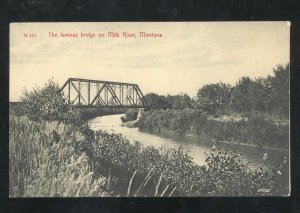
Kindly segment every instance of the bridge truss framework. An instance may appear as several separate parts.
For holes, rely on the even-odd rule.
[[[148,107],[147,101],[145,99],[142,92],[137,84],[126,83],[105,81],[84,79],[76,78],[69,78],[62,87],[61,91],[63,95],[71,104],[76,105],[80,107],[104,107],[137,108],[143,108]]]

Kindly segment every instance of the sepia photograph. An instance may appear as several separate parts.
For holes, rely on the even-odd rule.
[[[9,41],[9,198],[32,197],[226,197],[289,196],[291,191],[290,164],[290,31],[291,23],[286,21],[250,22],[77,22],[11,23]]]

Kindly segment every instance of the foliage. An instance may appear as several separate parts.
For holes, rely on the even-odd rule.
[[[145,99],[146,99],[151,108],[162,109],[178,109],[191,108],[193,104],[193,100],[186,94],[173,95],[169,95],[165,96],[161,95],[160,96],[154,93],[150,93],[145,95]]]
[[[289,70],[290,68],[288,63],[286,66],[279,65],[275,68],[273,70],[275,76],[269,78],[271,90],[271,99],[269,107],[271,108],[273,112],[277,114],[281,114],[286,117],[288,117],[289,113]]]
[[[137,119],[138,111],[138,109],[128,109],[125,114],[125,117],[121,117],[122,121],[124,122],[133,121]]]
[[[198,91],[196,103],[196,108],[204,111],[213,116],[222,114],[239,113],[248,113],[257,112],[269,115],[276,115],[280,117],[287,118],[289,113],[289,63],[285,66],[279,65],[273,69],[274,76],[269,76],[266,78],[260,78],[253,80],[248,77],[243,77],[239,79],[235,86],[231,86],[223,83],[211,84],[205,85]]]
[[[93,118],[100,116],[109,115],[117,114],[121,114],[125,112],[126,110],[127,109],[119,108],[81,108],[79,109],[78,109],[80,113],[80,118],[85,121],[86,121]]]
[[[171,104],[168,102],[164,96],[160,96],[154,93],[149,93],[144,96],[147,102],[151,108],[155,108],[162,109],[171,108]]]
[[[34,87],[30,92],[26,90],[21,98],[21,102],[22,102],[20,111],[22,112],[18,114],[25,114],[30,120],[39,121],[57,121],[62,122],[66,124],[73,124],[79,126],[83,124],[82,120],[81,120],[79,111],[65,100],[60,93],[60,89],[58,85],[51,80],[49,80],[43,88]]]
[[[216,150],[208,154],[206,160],[207,164],[205,176],[206,175],[205,181],[207,181],[204,186],[204,190],[210,195],[225,196],[229,194],[235,196],[241,196],[246,194],[251,196],[256,195],[264,195],[273,194],[271,195],[287,194],[288,192],[287,185],[285,189],[282,186],[282,175],[281,171],[277,168],[271,169],[265,169],[261,166],[257,168],[251,168],[244,162],[240,158],[240,154],[230,152],[216,148]]]
[[[281,194],[287,190],[280,180],[282,174],[278,169],[272,170],[263,168],[253,169],[249,167],[234,154],[217,149],[208,154],[206,165],[200,166],[195,164],[189,154],[181,148],[175,149],[143,147],[137,142],[132,144],[121,135],[111,134],[100,131],[96,132],[93,138],[87,138],[85,134],[80,133],[79,129],[54,122],[50,123],[42,122],[38,123],[30,121],[23,117],[10,116],[10,154],[9,158],[10,192],[10,197],[61,196],[195,196],[246,195],[268,195]],[[58,132],[59,140],[55,142],[50,134],[54,131]],[[84,146],[88,142],[92,146]]]
[[[211,139],[223,141],[233,141],[241,143],[254,144],[260,146],[265,146],[283,148],[288,149],[289,139],[289,131],[288,124],[278,124],[261,116],[253,115],[246,120],[245,119],[237,120],[230,119],[226,121],[211,118],[199,111],[190,109],[183,110],[151,110],[144,113],[138,123],[140,130],[151,131],[158,133],[164,132],[172,134],[174,133],[182,135],[187,135],[191,134],[200,137],[207,136]]]
[[[184,93],[177,95],[170,96],[172,95],[167,95],[165,98],[168,103],[170,103],[171,107],[171,108],[176,109],[180,109],[191,108],[192,106],[192,99],[186,94],[182,94]]]
[[[252,114],[263,114],[270,117],[277,117],[287,119],[289,115],[289,64],[285,65],[278,65],[273,70],[274,76],[269,76],[265,78],[258,78],[253,80],[248,77],[241,77],[234,86],[220,82],[220,83],[207,84],[199,89],[195,100],[190,97],[187,94],[171,95],[164,96],[151,93],[144,96],[152,109],[178,109],[182,110],[188,108],[202,111],[215,117],[223,115],[234,114],[236,113],[243,114],[247,113]]]
[[[285,188],[281,181],[281,173],[276,169],[271,170],[262,167],[255,169],[249,167],[246,162],[242,160],[238,154],[228,152],[218,148],[207,154],[206,165],[200,166],[195,164],[189,154],[180,147],[177,149],[165,149],[167,148],[156,149],[152,147],[143,147],[137,142],[133,144],[120,135],[107,133],[102,131],[95,132],[95,140],[92,148],[93,152],[91,158],[93,162],[94,169],[100,174],[106,174],[111,177],[110,185],[106,185],[114,195],[129,196],[216,196],[229,195],[233,196],[242,195],[272,195],[286,192],[287,188]]]
[[[82,119],[80,112],[66,102],[62,97],[58,86],[53,81],[49,81],[42,89],[34,88],[32,92],[25,91],[20,109],[14,108],[15,114],[27,116],[19,117],[10,114],[10,154],[9,158],[10,192],[10,197],[35,196],[185,196],[258,195],[282,195],[288,191],[287,184],[282,184],[281,170],[264,168],[252,169],[236,155],[220,149],[216,149],[207,155],[207,164],[202,166],[196,165],[191,157],[182,148],[174,149],[144,147],[138,142],[133,144],[121,135],[111,134],[100,131],[94,133]],[[252,116],[245,120],[234,120],[224,121],[213,119],[200,111],[188,107],[193,106],[193,101],[184,95],[170,97],[158,96],[153,94],[148,96],[154,106],[161,109],[147,111],[140,119],[139,124],[141,129],[159,132],[164,131],[183,135],[188,134],[194,134],[199,136],[208,135],[219,140],[226,140],[230,139],[242,142],[281,147],[285,147],[288,143],[288,125],[275,124],[271,121],[260,116]],[[270,76],[270,85],[282,85],[283,80],[277,82]],[[217,107],[229,105],[223,101],[219,101],[215,112],[221,112]],[[275,100],[279,91],[279,86],[272,93]],[[278,68],[278,75],[285,79],[282,70]],[[280,114],[283,109],[276,108]],[[268,85],[263,80],[261,85]],[[287,168],[285,164],[281,169]],[[246,91],[251,88],[247,86]]]
[[[232,90],[230,85],[222,83],[219,83],[215,84],[209,84],[204,86],[198,91],[197,98],[197,102],[198,108],[210,114],[224,114],[226,111],[227,107],[231,94],[231,90]]]
[[[9,193],[10,197],[62,197],[105,196],[109,195],[101,189],[107,180],[102,175],[94,179],[93,172],[89,167],[88,158],[84,152],[79,151],[78,147],[83,143],[84,138],[76,128],[54,122],[48,123],[44,122],[38,123],[31,121],[23,117],[18,117],[10,115],[9,136],[9,178],[10,182]],[[54,131],[57,135],[58,141],[53,136]]]

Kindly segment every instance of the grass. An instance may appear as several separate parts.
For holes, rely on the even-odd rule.
[[[151,146],[143,147],[137,142],[133,144],[118,134],[113,134],[100,131],[95,133],[95,139],[92,143],[92,159],[96,174],[111,174],[114,180],[111,185],[111,189],[115,194],[112,196],[136,196],[140,197],[157,196],[236,196],[244,195],[251,196],[280,195],[288,193],[288,185],[283,182],[289,178],[284,175],[286,173],[287,165],[280,165],[275,168],[251,168],[238,154],[223,150],[217,147],[209,153],[207,153],[206,166],[200,166],[194,163],[189,155],[182,148],[174,149],[157,149]]]
[[[98,196],[108,196],[108,194],[101,189],[106,183],[106,178],[102,176],[94,178],[92,169],[89,165],[87,156],[84,152],[76,151],[76,147],[81,143],[84,138],[78,131],[74,131],[74,127],[69,126],[53,122],[41,122],[39,123],[30,121],[25,117],[17,117],[10,114],[9,145],[9,197],[75,197]],[[54,130],[59,136],[59,142],[54,140],[51,134]]]
[[[216,149],[207,154],[206,165],[202,166],[196,165],[188,154],[182,148],[174,149],[143,147],[137,142],[133,144],[121,135],[101,131],[93,132],[87,129],[83,130],[76,127],[55,122],[37,122],[28,120],[25,116],[20,117],[10,114],[9,143],[9,172],[10,178],[9,197],[87,197],[94,196],[98,197],[107,196],[149,197],[174,196],[216,196],[229,195],[233,196],[242,195],[253,196],[280,195],[288,193],[287,185],[281,180],[287,180],[282,170],[288,167],[284,164],[276,168],[260,168],[252,169],[235,154],[224,150]]]
[[[177,110],[171,109],[173,110],[151,110],[144,113],[137,124],[140,130],[153,132],[159,134],[162,132],[173,134],[186,135],[192,135],[198,137],[202,137],[206,134],[211,139],[221,141],[227,141],[255,145],[261,147],[268,147],[284,149],[288,150],[289,144],[289,127],[288,123],[279,123],[271,120],[261,115],[252,115],[252,117],[245,118],[229,116],[225,116],[218,118],[212,118],[198,111],[191,109]]]

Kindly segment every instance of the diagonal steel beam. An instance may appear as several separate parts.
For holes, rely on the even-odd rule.
[[[70,80],[69,78],[61,88],[60,91],[64,91],[63,90],[65,87],[70,81]]]
[[[118,102],[119,105],[121,105],[121,103],[117,96],[116,95],[116,94],[111,87],[111,85],[109,84],[107,84],[109,90],[112,96],[115,100],[117,102]]]
[[[77,88],[72,81],[70,81],[72,85],[72,86],[77,92],[79,97],[83,99],[81,100],[83,100],[85,104],[87,103],[83,96],[82,97],[81,93]]]
[[[104,101],[100,95],[98,97],[102,105],[102,106],[106,106],[105,102]]]
[[[96,100],[97,100],[98,96],[102,99],[100,96],[100,94],[102,91],[106,86],[106,84],[103,84],[102,86],[97,93],[95,97],[92,101],[90,105],[93,105]]]
[[[129,98],[131,95],[133,91],[133,88],[131,87],[128,88],[130,89],[129,93],[127,93],[125,98],[125,102],[127,105],[129,100],[131,104],[132,104],[131,100]]]
[[[74,104],[75,102],[79,97],[79,96],[78,94],[74,100],[73,100],[71,104]]]
[[[147,106],[148,105],[147,102],[144,97],[143,94],[138,85],[135,85],[134,87],[139,97],[139,99],[142,103],[143,106]]]

